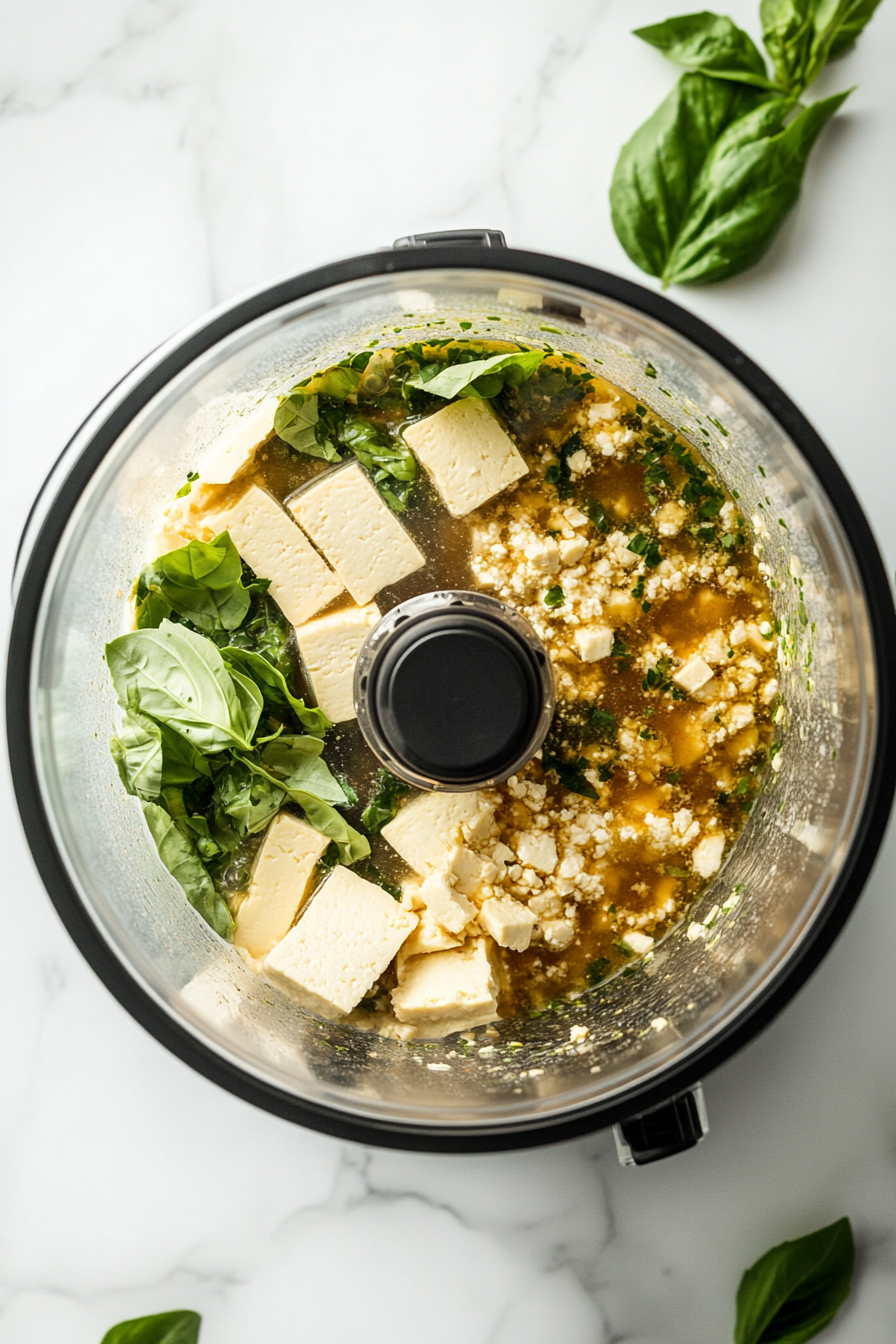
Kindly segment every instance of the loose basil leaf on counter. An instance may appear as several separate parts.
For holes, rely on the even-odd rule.
[[[158,558],[141,574],[137,589],[136,620],[138,628],[156,628],[160,622],[162,603],[202,631],[234,630],[242,623],[248,612],[254,586],[244,587],[242,560],[226,530],[209,543],[195,540]]]
[[[499,394],[506,386],[515,388],[532,375],[545,358],[544,351],[533,350],[500,354],[489,358],[450,365],[434,364],[425,366],[406,380],[408,386],[447,399],[458,397],[490,398]]]
[[[667,57],[685,68],[708,75],[768,89],[776,88],[768,76],[763,57],[751,38],[728,17],[705,11],[700,13],[672,18],[661,23],[634,30],[633,34],[662,51]]]
[[[726,128],[710,150],[663,270],[665,283],[709,282],[738,274],[756,263],[769,248],[784,219],[798,199],[808,157],[821,130],[846,99],[849,91],[809,104],[785,124],[786,117],[795,109],[789,100],[778,99],[762,104]]]
[[[362,416],[346,415],[338,430],[339,442],[349,448],[361,464],[372,476],[375,485],[394,512],[404,512],[417,474],[417,462],[411,450],[401,442],[392,441]]]
[[[849,1218],[842,1219],[804,1237],[774,1247],[745,1272],[738,1288],[734,1344],[800,1344],[813,1338],[830,1323],[849,1294],[854,1269],[855,1247]]]
[[[106,659],[120,703],[127,710],[132,696],[136,693],[142,713],[171,726],[199,750],[212,753],[235,747],[250,751],[262,708],[262,694],[249,680],[229,670],[214,642],[165,620],[158,629],[145,629],[125,634],[105,645]]]
[[[382,766],[377,773],[374,790],[362,814],[362,822],[368,830],[375,833],[394,818],[398,809],[399,802],[413,791],[410,785]]]
[[[126,1320],[112,1327],[104,1336],[100,1344],[198,1344],[201,1320],[201,1316],[197,1312],[182,1310],[163,1313]]]
[[[813,82],[827,62],[849,49],[855,42],[875,12],[881,0],[761,0],[760,15],[763,27],[763,40],[773,62],[777,80],[784,89],[798,96]]]
[[[233,929],[233,920],[223,898],[215,889],[211,879],[195,847],[164,808],[156,803],[143,801],[142,806],[145,819],[157,847],[161,861],[182,888],[191,904],[221,938],[230,939]]]
[[[864,28],[873,16],[881,0],[840,0],[834,11],[830,25],[830,38],[827,50],[827,60],[834,59],[850,49],[854,45]]]
[[[262,695],[265,708],[276,711],[288,707],[292,709],[304,727],[314,734],[322,734],[332,727],[332,723],[319,708],[306,706],[303,699],[294,696],[290,691],[284,674],[261,655],[244,648],[229,645],[221,648],[222,657],[232,668],[236,668],[253,680]]]

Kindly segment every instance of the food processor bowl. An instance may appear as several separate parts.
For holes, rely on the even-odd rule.
[[[859,895],[882,837],[895,785],[890,670],[896,661],[896,628],[888,583],[868,524],[841,471],[809,424],[772,381],[718,333],[656,293],[581,264],[505,248],[498,233],[400,240],[400,245],[294,277],[230,305],[163,345],[121,381],[81,427],[55,467],[29,520],[20,553],[8,680],[8,729],[17,798],[37,866],[61,918],[92,966],[132,1015],[185,1062],[246,1100],[306,1126],[367,1143],[430,1150],[476,1151],[542,1143],[614,1124],[625,1161],[647,1161],[695,1142],[705,1128],[697,1080],[756,1034],[789,1000],[825,954]],[[680,925],[628,972],[529,1017],[503,1020],[474,1039],[402,1043],[311,1015],[254,972],[197,915],[159,861],[136,800],[122,790],[108,745],[120,711],[103,660],[103,645],[124,629],[126,596],[148,553],[155,520],[215,435],[222,419],[369,344],[465,335],[472,334],[570,351],[663,417],[700,449],[741,503],[766,568],[780,641],[781,745],[730,858]]]

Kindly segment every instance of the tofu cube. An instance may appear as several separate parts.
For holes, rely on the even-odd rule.
[[[643,956],[653,948],[655,940],[649,936],[637,931],[630,931],[624,935],[621,941],[624,944],[636,955]]]
[[[261,959],[287,934],[306,897],[309,881],[317,862],[329,844],[329,839],[287,811],[280,811],[268,827],[247,894],[237,910],[233,938],[234,945],[256,959]]]
[[[479,921],[483,928],[500,946],[520,952],[528,948],[537,917],[525,906],[511,897],[499,897],[484,900],[479,912]]]
[[[452,886],[443,872],[435,872],[426,877],[420,888],[420,893],[427,909],[442,928],[453,934],[459,933],[476,913],[476,908],[463,894]]]
[[[202,482],[208,484],[228,484],[254,461],[257,449],[273,436],[273,422],[279,399],[275,397],[267,397],[254,410],[245,415],[231,417],[220,436],[209,448],[199,464],[199,475]]]
[[[370,631],[380,619],[380,611],[373,602],[366,606],[343,609],[303,625],[296,632],[301,655],[319,706],[334,723],[347,721],[355,717],[353,697],[354,673],[359,653]]]
[[[488,1023],[497,1019],[498,987],[485,939],[478,938],[459,948],[413,958],[405,962],[397,988],[392,991],[392,1008],[399,1021],[417,1026],[420,1037],[433,1039]]]
[[[397,954],[397,966],[400,977],[403,963],[413,956],[426,955],[460,946],[462,940],[449,933],[434,917],[427,908],[423,908],[418,914],[418,926],[409,936]]]
[[[604,626],[581,627],[575,631],[574,640],[578,654],[584,662],[593,662],[611,656],[614,640],[614,630]]]
[[[564,567],[578,564],[584,555],[588,547],[588,542],[586,538],[577,537],[567,540],[561,540],[559,546],[560,560]]]
[[[571,944],[575,936],[575,926],[571,920],[566,918],[555,918],[542,921],[542,935],[546,944],[554,951],[561,951]]]
[[[371,483],[359,464],[355,462],[325,475],[288,503],[291,512],[335,570],[357,604],[366,605],[381,589],[395,584],[424,565],[426,559]]]
[[[556,866],[558,857],[555,840],[543,831],[527,831],[520,835],[517,845],[517,856],[521,865],[533,868],[545,874],[552,874]]]
[[[692,855],[692,866],[695,873],[704,878],[710,878],[719,870],[726,843],[724,835],[719,832],[702,838],[695,846]]]
[[[463,826],[477,826],[483,810],[491,816],[493,810],[478,791],[460,793],[440,792],[423,793],[412,799],[401,808],[393,820],[383,827],[381,834],[413,870],[423,876],[446,867],[451,853],[460,840]]]
[[[508,486],[528,474],[528,467],[486,400],[464,397],[403,430],[404,438],[429,473],[449,512],[455,517],[461,517],[484,504]]]
[[[695,655],[672,675],[672,680],[689,693],[693,693],[700,689],[713,678],[713,670],[700,655]]]
[[[241,556],[251,567],[258,577],[270,579],[270,594],[294,626],[300,626],[343,593],[344,586],[280,505],[263,490],[253,484],[232,507],[213,520],[217,532],[227,530]]]
[[[263,964],[266,974],[310,1010],[330,1019],[344,1016],[354,1008],[382,974],[417,923],[417,917],[391,898],[383,889],[342,866],[337,866],[285,938],[267,956]]]

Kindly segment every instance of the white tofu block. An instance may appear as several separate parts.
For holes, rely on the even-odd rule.
[[[453,934],[459,933],[476,913],[476,909],[466,896],[452,886],[444,873],[436,872],[426,877],[420,888],[420,893],[427,909],[442,928]]]
[[[275,397],[267,397],[261,404],[248,414],[231,417],[218,438],[209,448],[199,464],[199,475],[202,482],[209,484],[226,484],[232,481],[237,474],[252,464],[258,448],[273,436],[273,422],[279,399]]]
[[[393,819],[382,828],[382,835],[412,869],[423,876],[447,866],[448,857],[460,840],[463,827],[477,825],[481,811],[487,811],[491,816],[492,810],[478,791],[460,793],[436,792],[420,794],[404,805]]]
[[[334,568],[357,604],[366,605],[381,589],[395,584],[424,565],[427,560],[373,486],[359,464],[355,463],[327,474],[288,503],[291,512]]]
[[[499,875],[499,868],[489,858],[482,858],[473,851],[459,844],[448,855],[448,874],[458,891],[468,896],[476,894],[483,883],[493,882]]]
[[[655,940],[651,937],[637,931],[632,931],[625,934],[621,940],[633,953],[640,956],[644,955],[653,948]]]
[[[287,811],[280,811],[270,824],[257,860],[247,895],[236,912],[233,944],[257,959],[263,958],[288,932],[305,899],[310,878],[317,862],[329,844],[329,839]]]
[[[403,907],[378,886],[358,876],[348,868],[337,866],[290,932],[265,958],[264,970],[270,978],[297,998],[306,1008],[332,1019],[350,1012],[379,978],[417,923],[417,917]]]
[[[535,915],[523,904],[509,897],[499,897],[484,900],[479,912],[479,921],[483,928],[500,946],[520,952],[528,948],[536,921]]]
[[[459,948],[410,959],[404,963],[399,984],[391,993],[393,1010],[399,1021],[415,1025],[421,1037],[436,1038],[493,1021],[497,1018],[498,986],[484,939],[479,938]]]
[[[412,956],[424,955],[460,946],[462,940],[449,933],[425,907],[418,914],[418,925],[402,946],[397,956],[397,963],[400,975],[403,963]]]
[[[574,634],[574,640],[578,654],[584,662],[593,662],[609,656],[612,650],[614,641],[614,631],[608,627],[599,626],[595,627],[579,627]]]
[[[535,869],[546,874],[553,873],[557,863],[557,852],[555,840],[543,831],[529,831],[521,833],[517,846],[517,857],[521,864]]]
[[[405,440],[428,471],[449,512],[456,517],[464,516],[528,473],[528,467],[486,400],[464,397],[403,431]]]
[[[347,721],[355,717],[353,698],[354,670],[360,650],[370,631],[380,619],[380,611],[373,602],[366,606],[343,609],[305,624],[296,631],[301,655],[320,708],[334,723]]]
[[[272,497],[254,484],[232,507],[213,520],[217,532],[227,530],[241,556],[259,577],[271,580],[269,592],[293,626],[301,625],[343,593],[344,586],[312,546],[290,517]]]
[[[717,833],[705,837],[695,845],[692,855],[692,864],[694,872],[700,876],[707,879],[713,876],[720,868],[726,842],[723,834]]]
[[[673,680],[690,694],[702,688],[714,676],[711,668],[701,656],[695,655],[671,676]]]

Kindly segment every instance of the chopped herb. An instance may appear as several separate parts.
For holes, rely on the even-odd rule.
[[[656,568],[661,562],[662,556],[657,539],[650,538],[639,532],[632,537],[627,548],[631,552],[642,557],[648,568]]]
[[[199,472],[192,471],[188,473],[185,485],[180,488],[176,493],[175,498],[180,498],[184,497],[190,493],[192,485],[195,481],[199,479]]]
[[[545,594],[543,600],[545,605],[551,609],[555,609],[564,605],[566,600],[565,594],[562,588],[558,585],[553,585]]]
[[[565,762],[548,750],[543,750],[542,767],[544,771],[555,773],[563,786],[570,792],[596,800],[598,795],[596,790],[585,777],[584,771],[589,767],[588,759],[579,756]]]
[[[648,362],[645,367],[645,375],[649,378],[656,379],[658,373],[652,363]]]
[[[611,963],[608,958],[601,956],[587,966],[585,973],[585,977],[588,984],[593,986],[602,983],[611,967]]]
[[[413,788],[383,766],[378,770],[374,790],[362,814],[362,822],[368,831],[375,833],[394,818],[401,800],[413,792]]]

